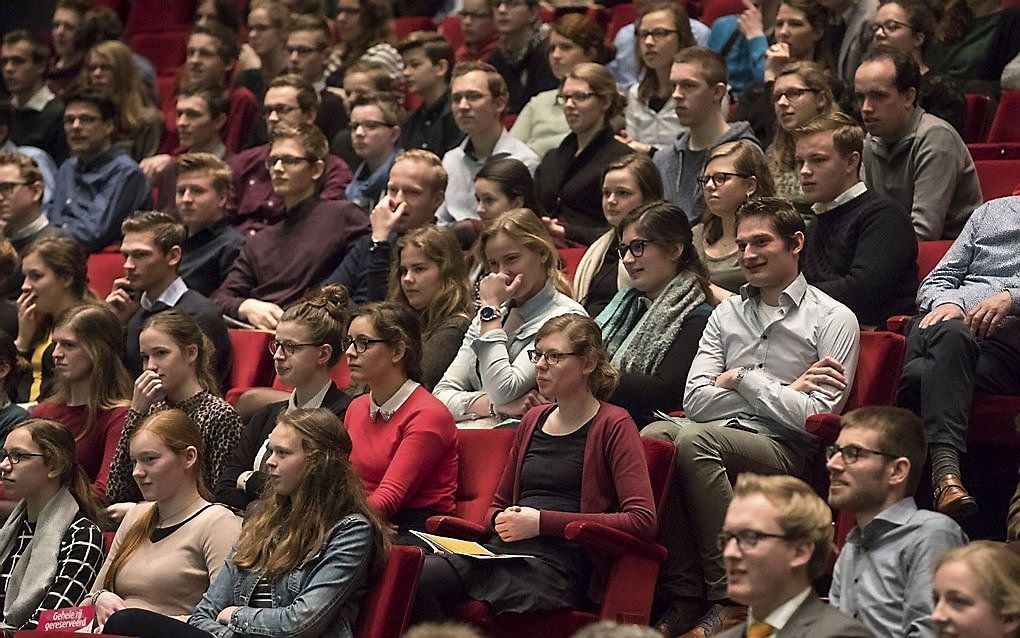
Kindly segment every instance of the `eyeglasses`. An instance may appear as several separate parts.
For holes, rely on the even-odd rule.
[[[913,29],[910,24],[895,20],[891,19],[878,23],[871,24],[871,30],[873,34],[879,32],[877,31],[882,30],[887,34],[894,33],[902,28]]]
[[[310,163],[316,161],[316,158],[307,156],[281,155],[269,155],[265,162],[266,168],[272,170],[279,161],[286,168],[293,168],[302,162],[306,162]]]
[[[853,444],[841,447],[834,445],[826,447],[825,452],[826,460],[829,460],[837,454],[841,454],[844,463],[848,465],[856,463],[862,456],[873,455],[879,455],[886,456],[890,458],[899,458],[900,455],[893,454],[881,451],[861,447]]]
[[[806,93],[818,93],[818,89],[804,88],[789,88],[788,90],[773,93],[772,97],[773,103],[778,103],[784,96],[789,103],[797,100]]]
[[[472,19],[492,19],[493,17],[492,12],[476,11],[461,11],[460,14],[463,19],[471,18]]]
[[[738,546],[741,551],[747,551],[755,548],[761,539],[772,538],[788,540],[790,537],[784,534],[778,534],[768,533],[750,529],[741,529],[743,530],[732,531],[722,530],[717,537],[717,546],[720,551],[724,551],[729,544],[731,540],[736,539]]]
[[[635,32],[639,42],[650,36],[656,41],[662,40],[673,34],[677,34],[677,30],[673,29],[659,28],[653,29],[645,29]]]
[[[282,349],[284,355],[288,357],[294,355],[298,349],[306,347],[317,347],[323,345],[319,343],[301,343],[286,341],[273,340],[268,345],[270,353],[274,356]]]
[[[598,94],[594,92],[576,92],[574,93],[564,94],[562,93],[557,95],[555,100],[558,105],[565,105],[568,101],[572,101],[575,104],[582,104]]]
[[[274,112],[281,116],[285,116],[292,112],[300,109],[300,106],[295,106],[283,104],[276,104],[272,105],[264,105],[263,109],[266,116]]]
[[[289,56],[296,54],[301,57],[303,57],[315,53],[320,52],[325,48],[322,46],[317,47],[299,46],[286,46],[286,52]]]
[[[390,127],[394,126],[383,121],[375,120],[365,120],[355,121],[353,120],[348,123],[351,131],[356,131],[359,127],[363,127],[368,132],[374,131],[384,127]]]
[[[561,361],[563,357],[570,356],[579,356],[580,353],[570,352],[543,351],[536,349],[531,349],[527,351],[529,359],[533,364],[536,364],[544,357],[547,364],[555,366]]]
[[[719,188],[728,182],[731,177],[749,178],[749,175],[741,173],[719,171],[711,174],[699,176],[697,179],[698,183],[703,187],[707,186],[710,181],[715,188]]]
[[[63,118],[63,122],[65,126],[72,126],[76,121],[85,126],[94,124],[102,119],[100,116],[89,114],[66,114]]]
[[[16,465],[27,458],[36,457],[44,457],[45,455],[41,453],[34,453],[11,451],[4,449],[0,449],[0,462],[8,459],[11,465]]]
[[[636,258],[643,256],[647,244],[652,243],[651,240],[643,239],[635,239],[628,243],[620,243],[617,248],[617,250],[621,259],[625,258],[628,252]]]
[[[16,182],[0,182],[0,196],[9,197],[14,191],[18,186],[27,184],[30,182],[22,181]]]
[[[348,350],[353,346],[355,351],[358,353],[365,353],[372,345],[380,343],[387,343],[387,340],[383,339],[375,339],[362,336],[353,338],[347,337],[341,340],[341,345],[344,351]]]
[[[451,96],[451,104],[458,105],[462,100],[466,100],[471,104],[477,104],[489,96],[489,94],[473,91],[465,91],[467,92],[453,93]]]
[[[98,71],[105,72],[111,72],[113,69],[113,65],[109,64],[99,63],[99,64],[86,65],[86,71],[91,74]]]

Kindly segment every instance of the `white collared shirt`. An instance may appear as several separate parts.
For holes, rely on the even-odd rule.
[[[810,585],[800,593],[787,601],[774,610],[765,618],[761,620],[774,628],[772,635],[776,635],[783,629],[797,609],[812,593]],[[754,618],[752,611],[750,609],[748,613],[747,626],[749,627],[760,620]]]
[[[178,277],[163,291],[155,301],[149,299],[147,293],[143,293],[140,300],[141,307],[146,310],[151,310],[155,303],[160,302],[171,308],[177,304],[188,289],[182,278]]]
[[[383,414],[386,421],[401,407],[420,384],[408,378],[397,391],[385,402],[381,406],[376,403],[370,392],[370,408],[369,413],[373,420],[377,413]]]
[[[296,389],[289,395],[288,400],[287,412],[297,409],[311,409],[320,408],[328,391],[332,386],[332,380],[329,380],[321,389],[306,402],[297,406]]]
[[[812,211],[819,215],[844,204],[854,199],[867,191],[867,185],[862,181],[858,181],[857,183],[839,195],[830,202],[819,202],[812,204]]]
[[[40,112],[45,108],[47,104],[55,98],[54,93],[44,84],[41,88],[34,93],[20,108],[28,109]]]

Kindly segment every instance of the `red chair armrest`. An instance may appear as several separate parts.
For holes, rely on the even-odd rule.
[[[895,315],[888,318],[886,322],[886,330],[893,333],[902,334],[911,317],[906,315]]]
[[[470,521],[453,516],[442,515],[428,518],[426,522],[426,530],[431,533],[468,540],[481,541],[489,535],[486,528]]]
[[[586,521],[578,521],[567,524],[564,533],[565,538],[576,541],[586,549],[606,558],[613,558],[628,554],[650,559],[658,562],[665,559],[667,549],[653,542],[643,541],[630,534],[602,524]]]
[[[819,441],[824,444],[830,444],[835,442],[838,437],[841,427],[841,419],[840,415],[832,413],[820,413],[808,417],[805,426],[806,431],[818,437]]]

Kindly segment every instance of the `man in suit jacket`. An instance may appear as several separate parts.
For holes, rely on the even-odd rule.
[[[823,638],[828,636],[846,638],[867,637],[872,635],[866,628],[835,609],[819,601],[811,587],[812,580],[819,575],[828,557],[832,540],[831,512],[827,504],[803,481],[787,475],[763,476],[744,472],[738,478],[719,539],[726,567],[727,594],[732,600],[748,606],[748,618],[746,623],[719,634],[722,638]]]

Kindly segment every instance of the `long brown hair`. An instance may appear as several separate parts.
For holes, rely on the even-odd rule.
[[[135,135],[149,122],[161,119],[161,114],[152,105],[148,104],[146,94],[141,90],[142,84],[129,47],[122,42],[115,40],[110,40],[95,44],[86,55],[86,60],[93,53],[106,59],[112,68],[112,85],[101,90],[117,104],[117,114],[115,118],[118,137],[129,138]],[[82,71],[82,84],[86,87],[93,87],[87,64]]]
[[[497,217],[489,227],[483,229],[474,247],[475,257],[482,264],[488,264],[485,254],[485,247],[488,241],[498,234],[503,233],[526,248],[538,254],[544,262],[547,279],[553,282],[556,289],[567,296],[571,296],[571,288],[564,274],[559,268],[559,256],[552,238],[545,225],[530,209],[518,208],[506,211]]]
[[[708,299],[712,298],[707,270],[693,245],[693,233],[685,212],[678,206],[668,201],[656,201],[643,204],[627,214],[616,229],[617,241],[622,241],[624,231],[633,225],[638,234],[669,250],[677,247],[681,248],[681,254],[676,266],[676,275],[685,270],[690,271],[697,279],[702,290]]]
[[[376,573],[382,570],[388,550],[390,531],[389,525],[367,501],[363,486],[350,463],[352,442],[339,418],[328,409],[298,409],[280,414],[277,424],[293,428],[301,439],[305,456],[302,480],[296,492],[288,496],[278,495],[271,484],[266,488],[253,513],[242,529],[233,562],[239,568],[259,573],[273,580],[297,567],[301,562],[321,549],[332,529],[341,518],[353,514],[359,514],[368,520],[374,532],[373,537],[372,570]]]
[[[423,377],[423,351],[420,321],[416,312],[408,305],[397,302],[389,301],[369,303],[362,307],[356,316],[368,318],[381,339],[392,348],[402,343],[405,348],[400,364],[406,377],[421,384]]]
[[[747,140],[739,140],[732,142],[724,143],[712,150],[705,162],[705,167],[716,158],[731,157],[733,162],[735,172],[755,177],[755,190],[748,198],[767,197],[775,196],[775,183],[765,157],[758,145]],[[704,240],[706,244],[713,244],[722,238],[723,230],[722,220],[706,208],[702,216],[702,222],[704,226]]]
[[[404,248],[413,247],[419,249],[428,260],[436,264],[439,269],[440,288],[420,314],[422,321],[422,331],[424,340],[442,323],[454,317],[470,318],[473,305],[466,264],[456,239],[452,232],[430,226],[405,233],[397,240],[395,255],[391,262],[388,300],[411,307],[400,283],[402,272],[400,257]]]
[[[641,54],[641,39],[636,35],[640,31],[643,18],[652,13],[666,11],[671,13],[678,42],[677,51],[697,44],[691,30],[689,18],[684,8],[675,2],[667,1],[651,3],[643,9],[634,24],[635,30],[635,57],[641,77],[638,84],[638,97],[641,102],[646,103],[656,95],[660,89],[658,75],[654,70],[646,67]]]
[[[198,383],[206,392],[219,396],[219,386],[213,371],[212,361],[215,353],[215,348],[192,316],[175,310],[167,310],[150,316],[145,323],[142,330],[152,329],[161,332],[170,338],[182,351],[190,347],[196,347],[196,357],[193,370]]]
[[[823,68],[814,62],[806,61],[795,61],[784,66],[777,75],[777,79],[784,76],[795,75],[803,81],[805,86],[821,96],[825,103],[816,116],[828,115],[841,110],[835,99],[829,80],[829,76]],[[787,172],[795,167],[795,141],[792,134],[777,123],[773,140],[766,153],[770,168],[774,173]]]

